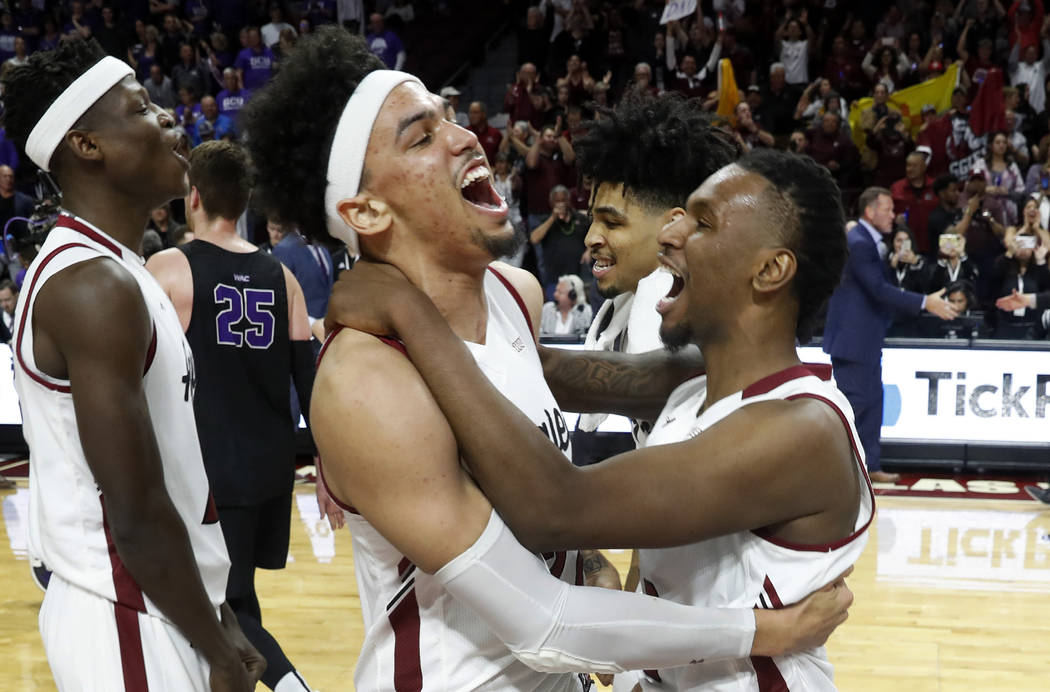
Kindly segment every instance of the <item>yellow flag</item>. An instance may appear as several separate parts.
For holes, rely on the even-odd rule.
[[[895,92],[890,95],[888,103],[901,113],[902,120],[910,125],[911,134],[914,138],[922,124],[921,110],[924,105],[932,103],[939,115],[951,108],[951,95],[958,83],[959,63],[957,62],[949,66],[945,73],[935,78]],[[856,101],[850,106],[849,121],[854,142],[861,150],[865,145],[865,134],[860,125],[861,113],[872,106],[874,99],[867,97]]]
[[[736,126],[735,109],[740,102],[740,96],[731,62],[728,58],[724,58],[719,60],[718,77],[718,96],[717,115],[729,121],[731,125]]]

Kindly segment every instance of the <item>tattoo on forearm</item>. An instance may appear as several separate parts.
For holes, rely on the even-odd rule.
[[[610,363],[602,357],[575,356],[563,359],[551,369],[548,380],[559,383],[564,389],[585,392],[591,396],[639,394],[644,395],[656,387],[663,385],[666,378],[654,374],[651,368],[639,368],[635,366],[621,363]]]
[[[580,557],[583,562],[583,571],[586,576],[600,572],[608,563],[599,551],[586,550],[588,551],[580,551]]]

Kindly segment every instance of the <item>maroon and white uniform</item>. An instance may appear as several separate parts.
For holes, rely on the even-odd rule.
[[[775,608],[795,603],[834,579],[858,560],[865,546],[875,504],[850,406],[844,395],[831,383],[822,381],[804,366],[796,366],[772,375],[713,404],[698,416],[706,397],[706,376],[700,376],[680,385],[670,397],[647,440],[646,446],[677,443],[697,436],[740,408],[761,401],[809,398],[823,402],[839,415],[850,442],[862,498],[853,533],[840,540],[826,545],[802,545],[780,540],[762,531],[744,531],[680,547],[639,550],[641,585],[647,593],[684,604],[705,606]],[[776,690],[834,690],[833,671],[823,647],[776,658],[756,657],[700,664],[633,675],[617,676],[617,689],[630,689],[636,681],[645,689],[730,691],[734,692]]]
[[[366,634],[354,676],[355,688],[360,692],[472,690],[554,692],[580,691],[579,675],[539,673],[520,662],[474,611],[451,596],[434,576],[420,571],[354,509],[343,507],[353,541],[355,568]],[[527,312],[517,293],[492,269],[483,279],[488,308],[485,344],[466,342],[479,367],[494,385],[541,429],[571,459],[570,433],[561,412],[545,381]],[[569,584],[583,584],[582,564],[576,551],[544,554],[549,572]]]
[[[43,285],[61,271],[80,262],[107,258],[116,262],[137,281],[153,324],[153,341],[143,367],[143,387],[162,463],[166,490],[185,526],[205,591],[216,608],[224,602],[229,560],[202,461],[193,410],[193,360],[174,308],[165,293],[145,268],[141,257],[87,222],[63,212],[27,273],[15,316],[15,381],[24,417],[23,429],[30,448],[30,494],[29,540],[32,553],[40,557],[53,572],[40,614],[40,626],[50,664],[60,690],[158,690],[207,690],[207,664],[141,590],[123,564],[112,541],[103,498],[87,462],[81,443],[69,381],[48,376],[35,365],[33,343],[34,303]],[[116,326],[99,324],[99,330]]]

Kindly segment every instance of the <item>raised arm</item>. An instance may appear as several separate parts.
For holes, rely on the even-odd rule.
[[[70,381],[81,444],[98,487],[117,554],[141,589],[218,672],[232,680],[246,678],[238,653],[204,590],[185,526],[167,493],[162,465],[143,386],[143,373],[153,328],[138,285],[128,272],[110,259],[96,259],[72,266],[45,284],[38,295],[35,314],[36,344],[50,344],[57,354],[50,369],[64,368]]]

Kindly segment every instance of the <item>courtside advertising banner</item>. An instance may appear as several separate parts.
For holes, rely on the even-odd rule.
[[[884,348],[882,362],[884,407],[882,441],[939,441],[1050,445],[1050,352],[1001,350]],[[799,348],[803,362],[828,362],[828,357],[817,348]]]

